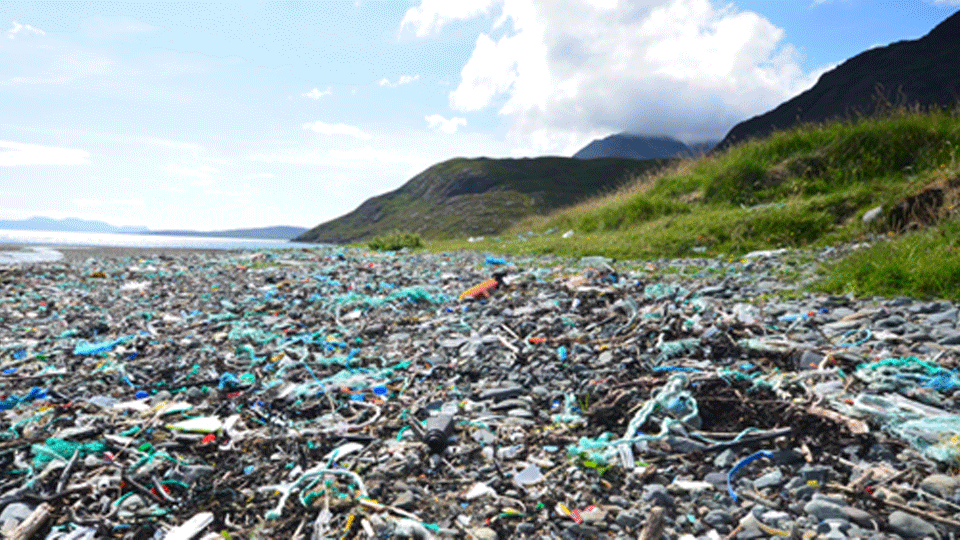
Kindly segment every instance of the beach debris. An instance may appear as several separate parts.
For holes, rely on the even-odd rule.
[[[331,246],[281,251],[164,254],[0,266],[0,463],[3,475],[0,527],[10,537],[84,540],[96,538],[662,538],[856,538],[878,534],[948,538],[960,527],[960,306],[937,300],[857,298],[800,292],[783,274],[814,276],[820,262],[842,254],[842,249],[758,252],[736,260],[615,261],[603,258],[513,258],[476,254],[379,253]]]

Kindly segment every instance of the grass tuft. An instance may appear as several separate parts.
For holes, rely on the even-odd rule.
[[[394,231],[383,235],[379,235],[370,240],[367,245],[371,250],[380,251],[397,251],[405,248],[414,249],[422,247],[423,243],[422,239],[417,235],[413,233],[398,231]]]

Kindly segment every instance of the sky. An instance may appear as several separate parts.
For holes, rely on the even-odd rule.
[[[868,48],[921,37],[960,8],[960,0],[502,0],[162,2],[0,2],[0,220],[37,216],[99,220],[118,226],[207,230],[288,225],[311,227],[349,212],[371,196],[391,191],[434,163],[457,157],[504,157],[569,156],[594,139],[621,132],[671,136],[688,143],[721,139],[736,123],[769,110],[813,85],[822,73]]]

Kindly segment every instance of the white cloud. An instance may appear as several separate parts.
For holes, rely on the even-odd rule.
[[[443,0],[421,0],[420,5],[407,10],[401,22],[401,30],[411,26],[417,37],[423,37],[439,31],[444,25],[452,21],[472,18],[485,13],[495,4],[497,0],[459,0],[455,1]]]
[[[622,131],[671,135],[687,141],[720,138],[737,122],[769,109],[813,85],[820,72],[806,73],[800,68],[798,49],[783,41],[784,31],[762,16],[716,0],[649,0],[538,2],[534,0],[499,0],[456,9],[446,3],[425,1],[408,11],[401,28],[412,26],[419,36],[437,31],[447,21],[478,16],[496,5],[501,11],[499,19],[477,37],[472,54],[461,70],[460,81],[449,95],[450,106],[459,111],[477,111],[493,107],[511,122],[510,139],[517,148],[528,153],[570,153],[587,142],[592,135]]]
[[[328,135],[346,135],[366,140],[372,138],[372,136],[362,131],[358,127],[340,123],[336,124],[329,124],[319,121],[303,124],[303,129],[309,129],[321,134]]]
[[[938,4],[957,5],[960,5],[960,0],[935,0],[935,3]]]
[[[388,78],[382,78],[376,82],[378,85],[393,88],[402,85],[408,84],[419,80],[420,76],[419,74],[411,76],[409,75],[401,75],[397,81],[398,82],[392,83]]]
[[[72,165],[88,163],[89,154],[83,150],[27,144],[5,141],[0,141],[0,166],[33,165]]]
[[[257,174],[251,174],[244,176],[244,179],[257,179],[274,178],[275,176],[274,174],[270,173],[259,173]]]
[[[172,168],[174,173],[179,175],[188,177],[192,179],[191,184],[202,187],[212,185],[219,174],[219,170],[213,167],[202,165],[185,166],[183,165],[174,165]]]
[[[202,165],[198,166],[190,167],[183,166],[179,166],[174,169],[178,174],[195,178],[211,178],[219,172],[216,168]]]
[[[27,24],[21,24],[16,21],[12,21],[12,27],[7,31],[6,36],[9,39],[16,39],[17,34],[28,35],[28,34],[41,35],[47,35],[44,31],[31,26]]]
[[[459,126],[466,126],[467,122],[465,118],[459,117],[454,117],[447,119],[438,114],[431,114],[433,115],[424,116],[429,128],[435,131],[450,134],[455,133]]]
[[[309,92],[302,94],[304,97],[308,97],[318,101],[321,97],[332,94],[330,86],[325,91],[321,91],[317,88],[313,89]]]
[[[113,206],[140,206],[144,205],[144,201],[137,199],[119,199],[105,200],[86,198],[74,198],[70,201],[79,206],[104,206],[108,205]]]

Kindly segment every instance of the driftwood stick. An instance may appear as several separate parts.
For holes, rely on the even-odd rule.
[[[42,503],[15,529],[7,537],[8,540],[29,540],[44,524],[49,518],[53,509],[48,503]]]
[[[639,535],[638,540],[657,540],[661,538],[665,524],[663,507],[657,506],[651,510],[648,518],[644,526]]]

